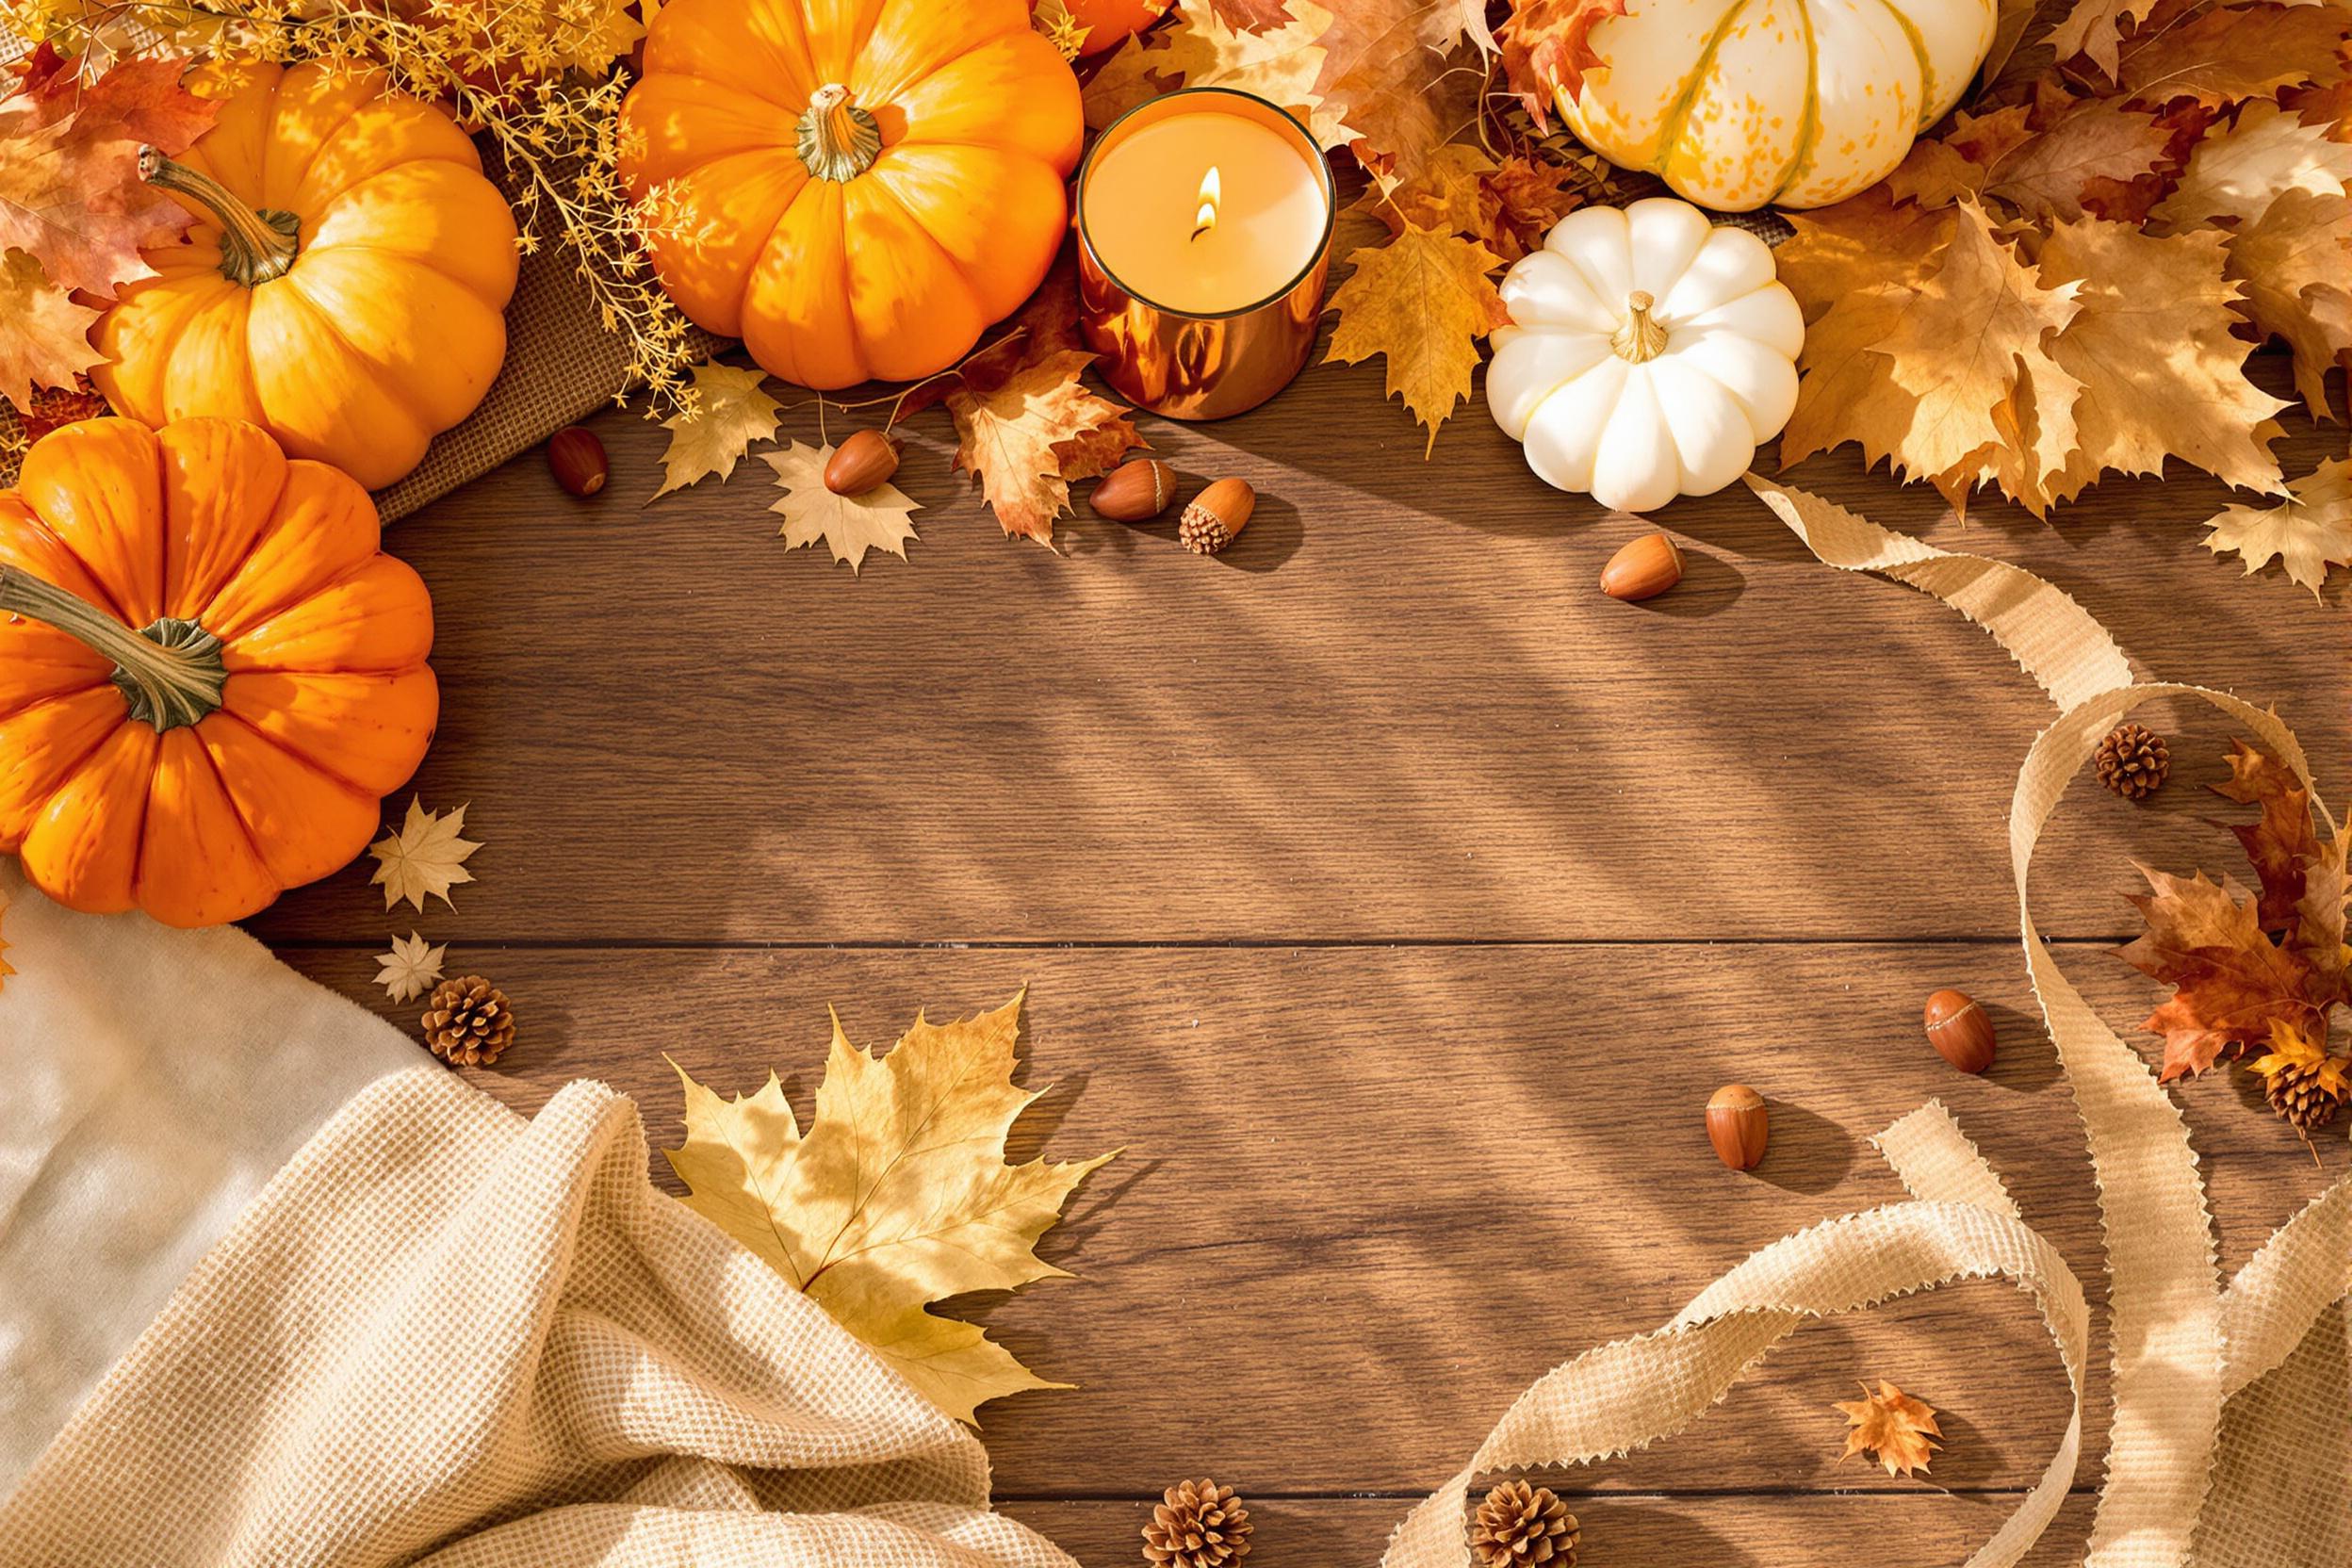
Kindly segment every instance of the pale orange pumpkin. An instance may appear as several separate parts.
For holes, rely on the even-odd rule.
[[[351,861],[377,832],[380,797],[405,781],[422,758],[438,714],[430,597],[416,571],[380,550],[377,509],[352,478],[322,463],[287,460],[265,430],[239,420],[197,417],[153,431],[130,419],[106,418],[64,426],[31,446],[14,490],[0,491],[0,852],[16,852],[30,882],[70,907],[101,913],[138,907],[172,925],[204,925],[253,914],[288,887],[325,875]]]
[[[643,76],[623,106],[622,173],[633,194],[661,188],[678,220],[654,240],[657,269],[673,300],[701,327],[740,338],[768,371],[816,389],[928,376],[956,363],[989,323],[1009,315],[1041,281],[1067,231],[1065,183],[1082,146],[1083,112],[1074,75],[1032,26],[1023,0],[670,0],[651,24]]]
[[[129,285],[98,325],[94,343],[109,359],[90,375],[114,410],[154,426],[202,414],[239,417],[265,427],[291,455],[331,462],[375,489],[413,469],[433,435],[467,416],[488,390],[505,353],[503,313],[518,272],[514,218],[467,138],[436,107],[385,90],[382,76],[309,65],[232,67],[216,78],[228,94],[216,123],[177,160],[147,155],[141,170],[198,217],[184,240],[142,253],[159,275]]]

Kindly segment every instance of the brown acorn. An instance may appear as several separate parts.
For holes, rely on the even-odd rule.
[[[1246,481],[1230,477],[1213,482],[1185,506],[1180,521],[1179,540],[1196,554],[1212,555],[1224,550],[1246,527],[1254,509],[1255,492]]]
[[[1168,464],[1154,459],[1137,459],[1122,465],[1097,484],[1090,497],[1090,505],[1097,514],[1112,521],[1138,522],[1159,515],[1173,497],[1175,475]]]
[[[1922,1019],[1929,1042],[1955,1069],[1972,1074],[1983,1073],[1995,1060],[1996,1037],[1994,1026],[1980,1004],[1957,989],[1938,989],[1928,998]]]
[[[600,438],[593,432],[579,425],[557,431],[547,441],[546,450],[550,470],[560,485],[572,496],[584,498],[601,491],[609,477],[609,459]]]
[[[882,432],[871,429],[858,431],[846,438],[827,460],[823,474],[824,484],[835,495],[851,496],[864,493],[890,480],[900,463],[898,442]]]
[[[1684,559],[1674,541],[1664,532],[1656,532],[1634,539],[1620,548],[1606,564],[1599,583],[1603,594],[1623,601],[1637,601],[1655,596],[1674,587],[1684,574]]]
[[[1709,1140],[1722,1162],[1734,1170],[1752,1169],[1763,1158],[1769,1138],[1769,1117],[1764,1098],[1750,1086],[1734,1083],[1718,1089],[1707,1103],[1706,1121]]]

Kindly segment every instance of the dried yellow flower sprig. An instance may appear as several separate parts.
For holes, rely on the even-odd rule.
[[[652,414],[675,412],[686,384],[690,325],[653,276],[650,243],[689,246],[707,239],[709,227],[664,188],[633,202],[619,180],[619,107],[629,79],[616,62],[643,32],[621,0],[0,0],[0,26],[94,64],[131,55],[201,53],[225,60],[318,61],[333,70],[381,70],[400,91],[448,105],[463,125],[487,139],[514,188],[520,247],[527,255],[553,243],[570,251],[604,331],[621,336],[629,351],[626,384],[613,389],[616,403],[638,384],[649,389]]]

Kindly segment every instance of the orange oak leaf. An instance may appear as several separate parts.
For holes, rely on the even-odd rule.
[[[1862,1385],[1865,1397],[1861,1400],[1835,1402],[1834,1407],[1847,1416],[1850,1428],[1840,1461],[1867,1450],[1882,1463],[1888,1477],[1928,1470],[1932,1452],[1941,1447],[1935,1409],[1882,1379],[1874,1395],[1866,1380]]]
[[[1592,45],[1591,34],[1602,21],[1627,13],[1627,0],[1516,0],[1511,16],[1498,32],[1501,60],[1510,89],[1518,97],[1540,132],[1547,131],[1556,89],[1573,98],[1580,91],[1584,73],[1607,63]]]
[[[2152,893],[2127,895],[2147,922],[2148,931],[2116,953],[2127,964],[2177,988],[2141,1025],[2165,1039],[2162,1081],[2207,1070],[2225,1049],[2236,1052],[2267,1037],[2274,1020],[2303,1026],[2325,1020],[2325,1011],[2306,995],[2311,968],[2301,956],[2269,939],[2262,927],[2257,897],[2228,880],[2216,885],[2200,873],[2187,879],[2142,866]]]
[[[1508,321],[1508,314],[1490,276],[1502,260],[1477,239],[1410,226],[1388,245],[1358,249],[1350,258],[1354,270],[1330,302],[1339,315],[1326,362],[1356,363],[1375,355],[1386,356],[1386,395],[1400,396],[1416,419],[1429,429],[1430,449],[1438,428],[1469,395],[1479,338]]]
[[[944,398],[960,437],[954,466],[973,473],[1005,533],[1051,543],[1055,519],[1070,509],[1069,482],[1105,472],[1122,451],[1144,444],[1124,409],[1089,391],[1078,378],[1094,356],[1082,351],[1065,350],[1013,364],[1000,375],[992,365],[976,377],[970,365]]]
[[[2352,352],[2352,197],[2297,188],[2279,191],[2254,223],[2240,229],[2230,242],[2229,275],[2243,286],[2245,313],[2263,335],[2283,338],[2292,347],[2297,388],[2314,416],[2331,416],[2326,385],[2327,370]]]
[[[48,281],[37,260],[23,251],[11,249],[0,253],[0,396],[26,416],[33,412],[39,389],[71,387],[80,372],[104,360],[89,342],[88,332],[101,313],[81,306]]]

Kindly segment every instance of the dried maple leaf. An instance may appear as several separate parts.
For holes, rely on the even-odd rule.
[[[1172,11],[1173,24],[1123,41],[1084,90],[1087,124],[1100,130],[1128,109],[1181,82],[1188,87],[1223,86],[1254,93],[1293,113],[1326,150],[1346,145],[1356,135],[1323,100],[1317,86],[1328,56],[1320,41],[1333,22],[1332,13],[1306,0],[1290,0],[1291,19],[1282,26],[1255,32],[1232,28],[1201,0]]]
[[[2352,15],[2335,7],[2259,3],[2210,9],[2180,24],[2148,28],[2125,42],[2115,75],[2129,97],[2154,105],[2183,97],[2210,106],[2276,95],[2281,89],[2332,84],[2346,75],[2337,53],[2352,24]]]
[[[1546,235],[1559,220],[1584,204],[1585,191],[1579,172],[1571,166],[1526,154],[1512,154],[1480,180],[1481,190],[1494,207],[1477,236],[1508,265],[1541,247]]]
[[[2253,224],[2240,228],[2230,242],[2230,276],[2242,284],[2246,314],[2262,333],[2282,338],[2292,347],[2296,385],[2314,416],[2331,416],[2326,387],[2327,370],[2352,351],[2352,197],[2297,188],[2278,192]]]
[[[2007,106],[1982,115],[1957,110],[1951,129],[1939,138],[1917,139],[1885,185],[1895,198],[1933,206],[1947,206],[1984,188],[1990,170],[2037,135],[2029,125],[2030,106],[2022,104]]]
[[[2235,803],[2261,806],[2262,814],[2255,823],[2230,825],[2258,875],[2261,890],[2256,909],[2260,923],[2265,931],[2295,933],[2297,950],[2324,962],[2342,942],[2344,894],[2340,867],[2331,861],[2332,845],[2319,838],[2312,817],[2311,792],[2292,769],[2241,740],[2234,740],[2226,760],[2230,771],[2230,781],[2210,786],[2213,792]]]
[[[2309,588],[2319,597],[2329,565],[2352,565],[2352,459],[2326,460],[2310,474],[2289,483],[2290,498],[2276,507],[2259,509],[2233,503],[2209,520],[2205,546],[2217,553],[2235,552],[2243,557],[2246,574],[2252,575],[2276,559],[2282,562],[2290,580]]]
[[[1459,0],[1348,0],[1320,41],[1326,57],[1316,86],[1327,111],[1356,133],[1348,146],[1380,186],[1413,178],[1461,133],[1478,122],[1486,85],[1486,54],[1494,48],[1481,5],[1468,6]],[[1465,13],[1475,9],[1475,29]]]
[[[2346,1077],[2346,1069],[2352,1069],[2352,1057],[2328,1057],[2323,1046],[2290,1022],[2274,1021],[2269,1039],[2270,1050],[2248,1065],[2267,1081],[2279,1072],[2292,1070],[2310,1075],[2310,1088],[2339,1101],[2352,1096],[2352,1080]]]
[[[782,412],[778,400],[762,389],[766,373],[757,368],[738,368],[709,362],[694,367],[687,408],[662,422],[672,434],[662,456],[665,477],[653,499],[715,473],[725,482],[752,441],[772,439]]]
[[[191,60],[160,55],[122,57],[99,74],[90,74],[84,62],[62,57],[44,42],[30,58],[17,90],[55,121],[72,117],[82,134],[94,139],[127,139],[153,145],[168,155],[185,151],[214,123],[222,106],[221,100],[199,96],[183,87]]]
[[[1294,19],[1283,0],[1207,0],[1210,8],[1223,23],[1234,30],[1254,32],[1280,28]]]
[[[1041,1380],[975,1326],[932,1315],[926,1305],[968,1291],[1013,1289],[1045,1277],[1068,1277],[1032,1250],[1083,1177],[1108,1159],[1008,1166],[1003,1158],[1009,1128],[1038,1094],[1013,1086],[1021,995],[1002,1007],[940,1027],[922,1018],[880,1058],[850,1044],[836,1017],[827,1062],[806,1135],[774,1073],[755,1095],[726,1101],[679,1070],[685,1096],[685,1144],[664,1153],[690,1192],[685,1201],[763,1258],[942,1410],[971,1423],[980,1403],[1026,1389],[1069,1386]]]
[[[786,494],[768,508],[787,519],[780,532],[790,547],[801,547],[825,540],[838,563],[849,564],[857,575],[868,549],[879,549],[906,560],[906,542],[917,536],[908,514],[921,506],[887,482],[855,496],[837,495],[824,483],[824,469],[836,449],[831,444],[808,448],[794,439],[787,449],[763,454]]]
[[[2165,155],[2171,132],[2148,114],[2119,107],[2105,101],[2092,100],[2064,115],[2046,131],[2040,132],[1997,161],[1988,171],[1983,192],[2039,219],[2082,217],[2085,200],[2098,202],[2103,194],[2153,173]]]
[[[1396,235],[1410,226],[1481,237],[1488,225],[1488,208],[1494,204],[1487,193],[1483,181],[1498,168],[1494,159],[1474,143],[1453,142],[1438,148],[1426,156],[1416,170],[1384,185],[1375,182],[1349,210],[1380,220]]]
[[[429,946],[414,930],[407,939],[394,938],[389,952],[376,956],[380,971],[374,981],[386,990],[391,1001],[398,1004],[410,1002],[427,993],[442,977],[447,945]]]
[[[1511,13],[1498,33],[1501,63],[1509,85],[1541,133],[1548,130],[1555,91],[1564,91],[1571,99],[1580,91],[1584,72],[1607,64],[1591,42],[1591,33],[1602,21],[1627,13],[1627,0],[1514,0]]]
[[[1058,350],[1040,358],[1013,360],[1009,368],[968,364],[945,399],[960,437],[954,466],[974,475],[1005,533],[1051,543],[1054,522],[1069,507],[1069,482],[1107,471],[1119,452],[1144,444],[1124,409],[1089,391],[1078,378],[1095,356],[1080,350]]]
[[[2244,224],[2258,221],[2279,193],[2304,189],[2319,196],[2343,195],[2352,178],[2352,143],[2329,139],[2328,124],[2307,124],[2271,102],[2246,104],[2231,126],[2197,141],[2176,188],[2154,208],[2151,216],[2184,229],[2224,219]]]
[[[104,360],[88,340],[88,331],[101,313],[74,303],[66,291],[50,284],[37,260],[24,251],[11,249],[0,253],[0,397],[28,415],[33,409],[37,388],[72,386],[80,372]]]
[[[1510,318],[1489,275],[1501,260],[1478,240],[1410,226],[1388,245],[1359,249],[1349,258],[1354,270],[1330,302],[1339,315],[1326,362],[1356,363],[1377,354],[1387,357],[1385,394],[1399,397],[1429,433],[1429,447],[1458,401],[1469,398],[1479,339]]]
[[[2079,0],[2047,35],[2057,59],[2064,61],[2079,54],[2088,57],[2111,80],[2117,74],[2121,38],[2151,11],[2156,0]]]
[[[461,837],[466,805],[444,813],[427,812],[414,795],[401,827],[371,844],[368,852],[381,862],[370,881],[384,886],[387,910],[404,897],[421,911],[428,897],[437,896],[453,907],[448,892],[451,887],[475,880],[463,864],[482,844]]]
[[[1881,1462],[1889,1477],[1927,1471],[1932,1452],[1941,1447],[1935,1409],[1882,1379],[1874,1395],[1866,1380],[1862,1385],[1865,1397],[1861,1400],[1834,1402],[1834,1407],[1847,1416],[1850,1426],[1840,1461],[1868,1450]]]

